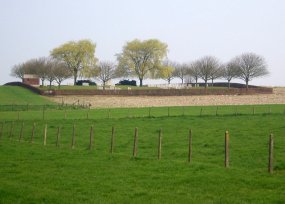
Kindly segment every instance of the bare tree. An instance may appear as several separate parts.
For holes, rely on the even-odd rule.
[[[195,87],[197,87],[198,80],[200,76],[200,72],[199,65],[198,61],[194,61],[196,62],[192,62],[190,65],[189,74],[194,78],[195,82]]]
[[[181,79],[181,82],[183,85],[185,77],[189,74],[189,65],[185,63],[181,64],[176,63],[174,66],[175,66],[174,76],[175,76]]]
[[[265,76],[269,74],[269,71],[267,70],[267,66],[264,58],[261,56],[254,53],[245,53],[241,55],[234,58],[232,61],[237,68],[238,70],[238,78],[239,78],[245,81],[246,85],[247,90],[248,88],[248,82],[252,80],[254,78]]]
[[[59,60],[54,60],[53,63],[53,73],[54,79],[58,85],[58,89],[60,89],[61,83],[66,79],[70,78],[72,75],[73,74],[69,71],[67,65],[66,67],[66,63],[58,61]]]
[[[230,88],[230,83],[232,79],[238,77],[238,70],[236,65],[235,67],[235,65],[231,60],[230,62],[223,66],[222,71],[223,78],[227,80],[228,84],[228,88]]]
[[[213,75],[213,74],[220,66],[220,64],[217,58],[212,56],[205,56],[197,61],[197,66],[199,67],[200,71],[200,76],[205,82],[205,88],[207,88],[207,84],[208,80],[210,80]]]
[[[46,59],[45,66],[43,67],[45,75],[45,77],[49,83],[49,88],[51,89],[52,82],[55,80],[54,72],[55,66],[54,68],[54,63],[53,59],[49,58],[50,59]]]
[[[13,66],[11,72],[11,76],[14,76],[23,80],[24,74],[34,74],[38,76],[42,81],[42,86],[46,77],[46,58],[42,57],[43,58],[31,59],[23,63],[16,65]]]
[[[116,71],[117,67],[113,62],[105,61],[101,61],[103,62],[99,62],[98,66],[95,68],[94,72],[93,72],[97,79],[98,78],[101,82],[102,80],[103,85],[103,89],[105,90],[106,82],[107,82],[112,79],[116,77]]]
[[[22,63],[20,64],[14,65],[11,70],[11,74],[10,75],[14,77],[19,78],[23,80],[24,74],[28,73],[27,72],[27,70],[25,64],[26,63]]]
[[[46,66],[47,62],[47,58],[43,57],[40,58],[32,59],[28,61],[25,63],[28,68],[30,73],[36,74],[40,79],[42,83],[42,87],[44,84],[45,79],[46,81],[47,75],[47,71]]]
[[[213,82],[214,80],[222,77],[222,66],[220,65],[217,67],[213,68],[212,72],[210,73],[211,85],[213,88]]]

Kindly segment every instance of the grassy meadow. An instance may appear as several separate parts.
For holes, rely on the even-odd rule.
[[[241,106],[203,107],[201,112],[201,107],[176,107],[129,109],[63,110],[52,110],[4,111],[0,112],[0,203],[285,203],[285,141],[284,106],[280,105],[263,106]],[[268,141],[270,132],[274,134],[274,174],[269,174],[267,170],[268,164]],[[224,134],[227,129],[230,134],[230,168],[224,168]],[[132,156],[135,126],[138,128],[138,154],[136,158]],[[159,129],[162,129],[162,155],[161,160],[157,160],[157,152]],[[192,131],[192,162],[188,163],[188,137],[190,127]],[[112,126],[115,130],[114,153],[110,153]],[[89,137],[91,125],[94,129],[94,139],[92,150],[89,149],[90,141]],[[47,123],[47,133],[46,146],[43,145],[44,135],[44,128]],[[56,145],[58,128],[60,127],[59,146]],[[74,125],[75,147],[71,148]],[[31,143],[34,123],[35,125],[33,143]]]

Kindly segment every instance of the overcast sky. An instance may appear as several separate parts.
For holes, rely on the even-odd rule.
[[[151,38],[156,38],[168,44],[168,59],[180,62],[189,62],[207,55],[217,56],[222,62],[226,62],[235,56],[245,52],[252,52],[264,56],[267,62],[270,76],[265,78],[253,80],[251,84],[278,86],[285,86],[285,0],[0,0],[0,84],[17,80],[9,75],[12,66],[30,59],[49,55],[52,49],[68,41],[84,39],[89,39],[97,44],[95,56],[101,60],[116,60],[115,54],[121,52],[123,44],[136,38],[143,40]]]

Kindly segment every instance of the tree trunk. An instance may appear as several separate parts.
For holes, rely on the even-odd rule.
[[[213,81],[214,79],[212,77],[212,88],[213,86]]]
[[[143,78],[139,78],[140,83],[140,87],[144,86],[143,85]]]
[[[246,79],[246,90],[248,90],[248,81],[250,80]]]
[[[76,85],[77,79],[77,75],[78,73],[76,69],[72,70],[74,71],[74,85]]]
[[[42,83],[42,86],[44,86],[44,79],[41,79]]]
[[[58,89],[60,89],[61,82],[58,82]]]
[[[205,79],[205,90],[207,87],[207,79]]]
[[[228,80],[228,88],[230,88],[230,80]]]
[[[181,77],[182,85],[184,83],[184,79],[182,78]]]
[[[105,86],[106,82],[104,80],[103,82],[103,90],[105,90]]]
[[[198,77],[195,77],[195,87],[197,87],[198,83],[197,85],[198,79]]]
[[[168,79],[168,84],[170,84],[170,81],[172,80]]]
[[[48,81],[50,82],[49,85],[49,89],[51,89],[52,81]]]

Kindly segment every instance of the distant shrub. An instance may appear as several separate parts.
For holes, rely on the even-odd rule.
[[[131,80],[120,80],[122,81],[118,81],[120,82],[115,85],[123,85],[136,86],[136,81],[134,80],[129,81]]]

